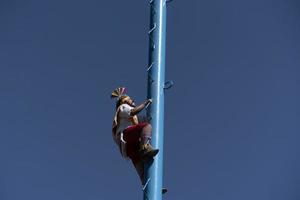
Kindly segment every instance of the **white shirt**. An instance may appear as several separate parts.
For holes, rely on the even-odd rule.
[[[135,108],[127,104],[123,104],[119,107],[118,120],[118,125],[116,133],[118,134],[122,132],[128,127],[132,125],[132,119],[131,121],[132,115],[131,117],[130,112]]]

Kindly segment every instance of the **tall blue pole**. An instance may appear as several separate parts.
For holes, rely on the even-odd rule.
[[[162,200],[162,188],[163,166],[163,153],[164,131],[164,96],[165,74],[165,54],[166,32],[166,5],[168,0],[150,0],[150,19],[149,42],[149,54],[148,77],[148,98],[154,100],[147,110],[147,115],[152,127],[153,132],[152,137],[152,144],[154,148],[158,148],[159,152],[152,162],[148,162],[145,167],[145,177],[144,196],[144,200]]]

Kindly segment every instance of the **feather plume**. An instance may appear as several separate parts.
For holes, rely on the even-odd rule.
[[[125,92],[126,88],[124,87],[119,87],[115,89],[111,94],[111,98],[120,98]]]

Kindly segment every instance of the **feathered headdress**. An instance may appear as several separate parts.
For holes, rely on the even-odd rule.
[[[121,99],[119,98],[123,96],[128,96],[126,95],[125,94],[126,88],[124,87],[119,87],[115,89],[111,94],[111,97],[112,99],[115,98]]]

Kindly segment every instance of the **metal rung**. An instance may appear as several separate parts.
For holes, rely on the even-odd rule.
[[[144,192],[148,184],[151,179],[149,177],[148,179],[144,186],[143,185],[143,190]]]
[[[148,32],[148,34],[151,34],[156,28],[156,24],[155,22],[153,28],[151,28]]]
[[[148,71],[153,67],[154,63],[153,61],[151,64],[147,69],[147,71]]]

